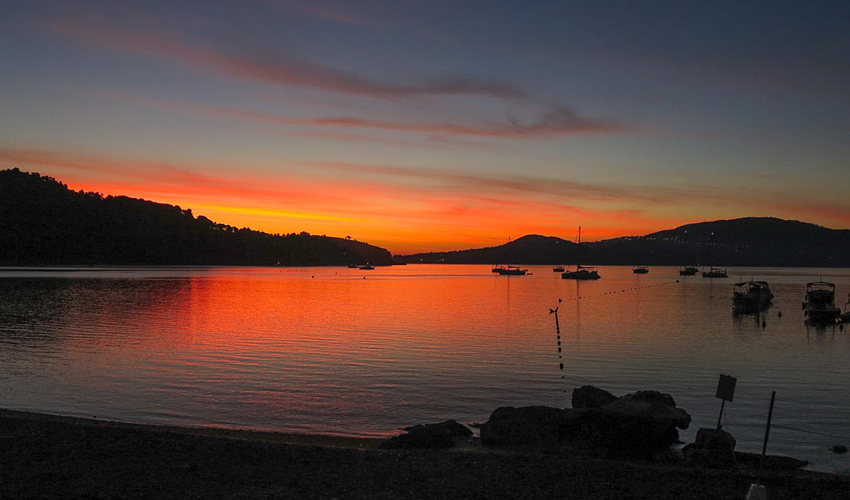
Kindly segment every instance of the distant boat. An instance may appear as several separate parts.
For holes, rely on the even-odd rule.
[[[752,281],[738,283],[734,285],[733,292],[733,304],[736,310],[741,312],[750,311],[760,311],[770,304],[774,296],[767,282],[750,280]]]
[[[526,275],[529,271],[526,269],[522,269],[516,266],[507,266],[505,267],[501,267],[496,271],[500,275]]]
[[[356,269],[360,267],[359,266],[358,264],[348,264],[348,268]]]
[[[640,266],[633,268],[633,273],[636,274],[647,274],[649,273],[649,269],[645,266]]]
[[[567,271],[561,274],[562,279],[587,280],[597,280],[601,278],[596,268],[591,266],[582,266],[578,265],[575,271]]]
[[[366,265],[359,266],[359,269],[362,270],[374,270],[374,266],[373,266],[368,263],[364,264]]]
[[[553,272],[558,273],[563,273],[565,270],[566,269],[562,266],[557,266],[553,267]]]
[[[711,267],[709,271],[702,272],[702,276],[705,278],[728,278],[728,275],[725,269],[722,269]]]
[[[585,280],[597,280],[601,278],[596,268],[592,266],[582,266],[579,263],[574,271],[566,271],[561,274],[562,279]],[[577,241],[577,246],[580,247],[581,241],[581,227],[579,226]]]
[[[835,323],[841,316],[841,310],[834,304],[835,296],[835,284],[823,281],[817,281],[808,283],[803,304],[804,313],[810,322],[817,323]]]
[[[505,268],[503,265],[495,265],[491,270],[492,273],[498,273]]]
[[[699,271],[699,269],[695,267],[691,266],[686,266],[688,267],[680,268],[679,272],[680,276],[692,276],[696,275]]]
[[[841,321],[845,323],[850,323],[850,294],[848,294],[848,298],[846,303],[844,307],[844,311],[841,315]]]

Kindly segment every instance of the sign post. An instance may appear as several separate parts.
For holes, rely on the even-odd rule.
[[[721,423],[726,400],[732,403],[737,380],[736,378],[728,375],[720,374],[715,397],[722,400],[720,412],[717,424],[717,430],[721,430],[722,426]]]

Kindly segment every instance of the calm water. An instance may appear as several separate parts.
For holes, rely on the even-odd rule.
[[[760,451],[771,390],[778,391],[773,423],[821,434],[773,428],[769,451],[809,459],[817,469],[850,472],[850,455],[832,455],[827,446],[850,442],[850,330],[806,328],[801,307],[806,282],[822,277],[836,283],[841,306],[850,291],[850,269],[730,269],[731,279],[680,278],[675,268],[652,268],[649,275],[635,275],[624,267],[602,267],[600,282],[567,282],[548,267],[531,267],[533,276],[503,277],[490,274],[488,266],[414,265],[363,271],[338,268],[238,268],[0,269],[0,407],[82,416],[179,425],[205,425],[382,437],[410,424],[454,418],[464,422],[484,422],[496,406],[541,404],[568,407],[571,388],[590,383],[620,394],[648,388],[669,392],[695,419],[682,440],[692,440],[697,427],[716,425],[720,402],[713,395],[720,372],[739,377],[734,403],[727,404],[726,428],[736,435],[741,450]],[[732,315],[730,290],[739,277],[769,280],[776,297],[773,308],[760,317]],[[548,312],[559,300],[563,360],[557,352],[554,316]]]

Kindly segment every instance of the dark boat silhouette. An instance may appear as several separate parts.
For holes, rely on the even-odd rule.
[[[810,322],[815,323],[835,323],[841,316],[841,311],[835,304],[835,284],[823,281],[809,282],[806,288],[806,294],[802,305],[805,315]]]
[[[649,269],[645,266],[640,266],[633,268],[633,273],[636,274],[647,274],[649,273]]]
[[[553,268],[553,272],[560,273],[558,272],[563,273],[565,270],[566,269],[562,266],[556,266],[554,267]]]
[[[702,272],[702,276],[705,278],[728,278],[728,273],[727,275],[726,269],[722,269],[711,267],[709,271]]]
[[[700,270],[696,267],[691,266],[687,266],[683,268],[680,268],[679,273],[680,276],[692,276],[696,275],[699,271]]]
[[[526,275],[529,271],[516,266],[507,266],[505,267],[494,268],[494,272],[496,272],[500,275]]]
[[[596,268],[592,266],[584,266],[577,264],[575,271],[566,271],[561,274],[562,279],[587,280],[597,280],[601,278]],[[577,245],[580,249],[581,241],[581,225],[578,229]]]
[[[733,290],[733,304],[736,311],[743,312],[752,312],[759,311],[767,307],[771,303],[774,296],[767,282],[750,280],[750,281],[735,284]]]
[[[374,266],[368,263],[364,264],[366,265],[359,266],[359,269],[362,270],[374,270]]]

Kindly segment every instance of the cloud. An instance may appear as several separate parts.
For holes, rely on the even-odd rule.
[[[102,24],[63,21],[50,24],[53,30],[106,49],[143,55],[168,58],[202,68],[212,72],[242,79],[258,81],[279,85],[322,90],[385,99],[448,95],[477,95],[516,100],[530,97],[521,87],[495,80],[461,76],[435,77],[417,83],[399,84],[374,80],[355,72],[336,69],[280,52],[274,54],[251,53],[220,49],[216,50],[193,45],[165,36],[148,35],[128,30],[122,30]]]
[[[570,109],[560,108],[549,112],[535,120],[525,123],[515,119],[506,119],[503,123],[491,124],[467,125],[443,122],[398,122],[346,116],[315,118],[296,118],[270,113],[217,106],[200,105],[176,101],[126,95],[118,93],[85,92],[90,95],[168,109],[182,109],[198,113],[223,116],[237,121],[282,126],[311,127],[343,129],[349,128],[395,132],[420,133],[432,136],[456,136],[486,138],[515,139],[595,133],[614,133],[629,130],[627,126],[614,121],[582,117]],[[370,140],[366,137],[323,133],[314,134],[318,137],[341,140]],[[425,144],[415,144],[421,148]]]

